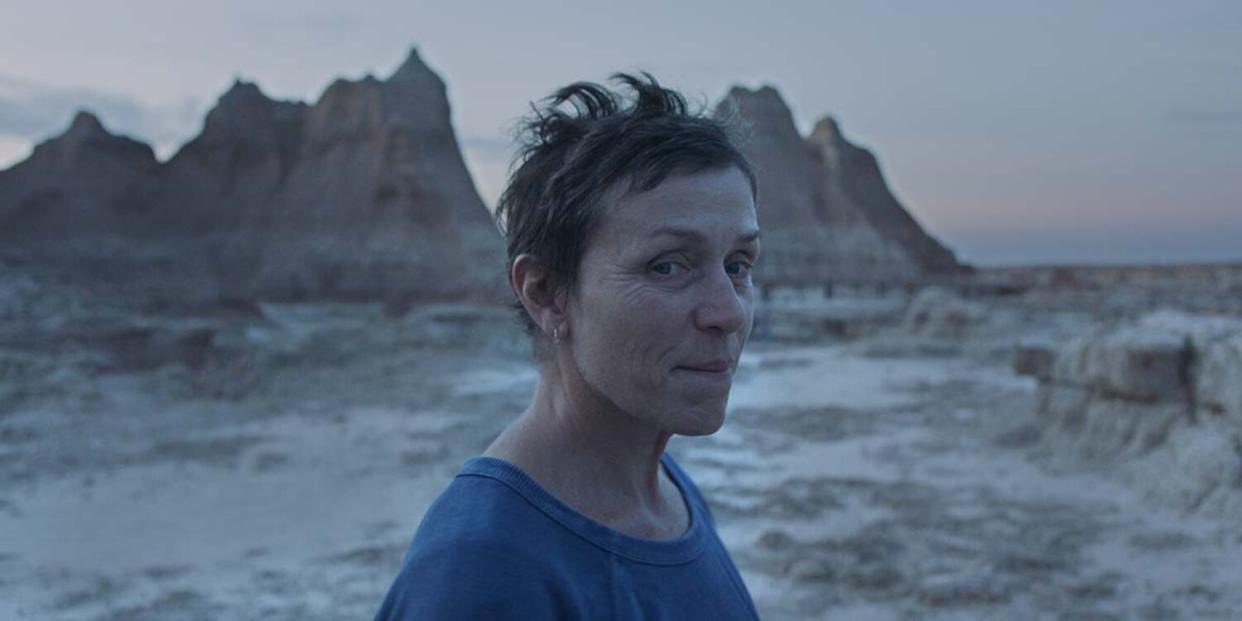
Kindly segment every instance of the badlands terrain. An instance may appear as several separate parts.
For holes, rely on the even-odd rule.
[[[769,291],[735,382],[727,423],[713,436],[674,439],[669,449],[700,486],[764,619],[1234,619],[1242,617],[1242,422],[1242,268],[984,270],[976,277],[990,287],[856,292]],[[115,287],[83,288],[47,269],[10,262],[0,278],[0,619],[365,619],[374,613],[426,508],[467,458],[478,453],[526,405],[536,376],[510,308],[475,304],[287,303],[182,305],[156,302]]]

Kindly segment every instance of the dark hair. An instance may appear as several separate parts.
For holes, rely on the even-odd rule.
[[[734,142],[731,124],[688,109],[684,96],[659,84],[650,74],[643,72],[641,78],[619,72],[610,78],[633,91],[628,101],[621,93],[592,82],[578,82],[559,89],[517,125],[518,148],[507,187],[498,201],[495,217],[506,236],[509,268],[520,254],[534,255],[550,272],[555,288],[572,291],[577,283],[577,272],[585,246],[601,216],[600,200],[609,189],[627,182],[626,195],[653,190],[671,174],[688,174],[733,165],[746,175],[757,200],[757,181],[750,164]],[[537,335],[537,327],[519,302],[518,309],[530,334]]]

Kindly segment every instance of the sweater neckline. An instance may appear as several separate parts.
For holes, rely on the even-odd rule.
[[[457,476],[480,476],[494,479],[504,484],[560,525],[597,546],[620,556],[642,563],[668,565],[685,563],[693,560],[701,554],[704,546],[704,520],[697,502],[690,493],[685,474],[667,452],[661,456],[661,463],[679,491],[690,516],[690,526],[679,537],[671,539],[648,539],[625,534],[596,521],[566,504],[545,489],[525,472],[510,462],[490,456],[476,456],[467,460]]]

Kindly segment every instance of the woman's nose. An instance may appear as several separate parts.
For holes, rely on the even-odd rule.
[[[740,290],[732,277],[722,269],[705,280],[701,290],[702,296],[695,308],[694,319],[697,327],[702,330],[718,330],[726,334],[741,332],[749,323],[749,297],[745,290]]]

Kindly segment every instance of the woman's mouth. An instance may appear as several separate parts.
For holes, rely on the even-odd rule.
[[[729,386],[732,380],[732,365],[730,361],[724,360],[698,362],[687,365],[678,366],[674,370],[682,378],[698,383],[704,383]]]

